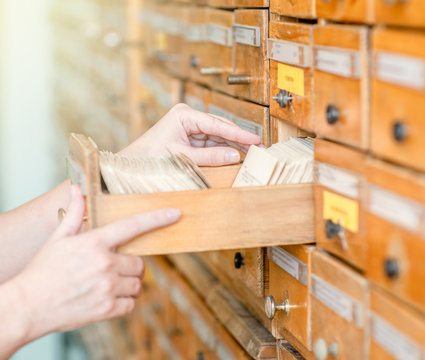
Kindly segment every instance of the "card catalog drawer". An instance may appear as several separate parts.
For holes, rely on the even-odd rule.
[[[325,253],[314,252],[311,257],[310,299],[312,350],[318,360],[333,359],[367,359],[365,344],[365,332],[366,312],[369,306],[366,302],[368,289],[367,281],[348,267]]]
[[[233,24],[234,44],[234,66],[233,73],[227,76],[228,84],[234,86],[236,96],[262,104],[267,105],[269,102],[268,90],[269,68],[267,58],[268,15],[268,10],[244,10],[235,10],[235,23]]]
[[[369,109],[368,29],[363,27],[332,25],[318,27],[314,29],[314,42],[313,57],[315,93],[314,114],[314,125],[316,133],[351,145],[366,149],[368,145]]]
[[[288,140],[292,137],[313,137],[316,135],[305,131],[298,127],[292,124],[286,122],[278,118],[270,117],[270,144],[274,144],[278,142],[283,142]]]
[[[215,92],[211,92],[211,100],[208,108],[208,112],[215,115],[220,116],[232,121],[240,127],[263,138],[263,142],[267,147],[269,144],[269,109],[266,107],[241,100]]]
[[[375,8],[375,18],[377,23],[383,23],[406,26],[419,27],[425,27],[425,6],[424,2],[420,0],[398,1],[374,0]]]
[[[425,354],[425,317],[407,306],[394,297],[377,287],[373,286],[371,290],[370,309],[369,313],[370,331],[369,343],[370,349],[370,359],[394,360],[411,359],[422,359]]]
[[[270,12],[273,13],[287,16],[305,18],[315,18],[316,16],[315,0],[286,1],[278,0],[270,0]]]
[[[310,257],[314,247],[312,246],[298,245],[300,246],[271,247],[267,249],[269,268],[269,294],[265,301],[265,308],[266,314],[272,321],[272,332],[276,339],[286,338],[285,331],[289,332],[301,343],[307,348],[310,346],[309,331],[310,327],[309,320],[309,293]]]
[[[166,254],[185,252],[223,250],[307,243],[314,242],[313,205],[313,193],[312,184],[284,185],[253,187],[231,188],[235,175],[235,171],[227,171],[236,167],[220,167],[205,172],[213,185],[219,181],[222,187],[202,190],[158,193],[117,195],[102,194],[99,165],[99,153],[93,142],[82,135],[70,134],[70,155],[68,159],[68,171],[73,181],[81,185],[86,198],[87,206],[88,224],[90,228],[97,227],[134,214],[164,207],[176,207],[181,209],[183,216],[176,224],[144,234],[120,248],[121,252],[141,255]]]
[[[269,26],[270,32],[268,42],[268,56],[270,60],[270,112],[272,116],[286,121],[304,129],[312,131],[313,127],[313,111],[312,106],[313,101],[312,97],[313,93],[313,73],[311,65],[312,53],[311,45],[313,29],[313,25],[291,23],[287,22],[271,21]]]
[[[187,82],[185,85],[184,103],[185,103],[194,109],[204,112],[208,112],[209,102],[210,104],[211,91],[206,88],[191,82]]]
[[[401,297],[415,305],[425,309],[425,293],[419,284],[423,284],[425,280],[425,233],[424,229],[425,209],[425,177],[413,172],[376,161],[370,161],[367,170],[368,189],[367,194],[367,263],[366,271],[367,277],[383,286],[397,296]]]
[[[334,254],[360,269],[365,270],[366,254],[366,248],[365,229],[362,197],[365,183],[365,167],[366,155],[360,152],[319,138],[315,143],[315,197],[316,237],[318,246]]]
[[[369,23],[373,21],[373,1],[367,0],[316,0],[316,12],[318,17],[323,17],[323,18],[341,21],[347,21]]]
[[[207,9],[207,21],[206,25],[207,29],[207,55],[199,70],[201,75],[204,76],[204,81],[210,85],[213,89],[219,90],[230,94],[234,93],[235,88],[227,84],[227,76],[232,73],[233,67],[233,33],[232,26],[234,22],[234,11],[214,9]]]
[[[221,8],[265,8],[269,6],[269,0],[208,0],[208,5],[212,7]]]
[[[375,30],[372,35],[373,59],[372,96],[371,150],[381,156],[408,166],[424,171],[425,165],[423,158],[423,139],[425,135],[425,121],[422,115],[425,111],[425,35],[417,32],[389,30]]]

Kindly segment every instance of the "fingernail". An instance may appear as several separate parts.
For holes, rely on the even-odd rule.
[[[226,163],[231,164],[238,162],[240,159],[240,157],[239,152],[235,151],[226,151],[225,155],[225,159]]]
[[[181,215],[181,210],[177,208],[170,208],[166,210],[166,214],[169,220],[171,221],[175,221],[179,219]]]

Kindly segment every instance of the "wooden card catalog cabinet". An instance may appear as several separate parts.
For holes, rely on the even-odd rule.
[[[242,128],[263,138],[263,145],[269,145],[269,109],[266,107],[241,100],[212,91],[210,104],[208,108],[208,112],[215,115],[220,116],[232,121],[237,125]]]
[[[335,140],[364,149],[368,148],[369,106],[370,99],[369,90],[368,49],[368,29],[364,27],[334,25],[318,26],[314,30],[314,45],[313,54],[315,94],[314,113],[314,125],[316,133]]]
[[[425,284],[425,233],[424,229],[425,209],[425,176],[417,173],[376,161],[369,161],[367,169],[368,192],[367,197],[367,262],[366,273],[367,277],[381,285],[398,296],[425,310],[425,292],[420,284]]]
[[[315,202],[316,231],[317,243],[319,247],[336,255],[360,269],[364,270],[366,263],[366,249],[365,228],[362,197],[365,183],[365,169],[366,155],[360,152],[319,138],[315,143]]]
[[[425,134],[425,121],[423,117],[425,110],[425,34],[416,32],[388,30],[375,30],[372,37],[373,59],[372,98],[371,148],[374,153],[391,160],[424,171],[425,165],[423,158],[423,138]]]
[[[312,131],[313,127],[313,73],[311,65],[312,53],[311,45],[313,29],[313,25],[275,21],[271,21],[269,25],[270,31],[268,42],[268,56],[270,60],[270,112],[272,116],[286,121],[304,129]]]
[[[410,308],[393,296],[375,286],[371,286],[371,290],[370,309],[369,313],[370,331],[369,343],[370,351],[370,359],[394,360],[411,359],[423,359],[425,355],[425,316]]]
[[[421,0],[410,0],[406,1],[400,0],[393,1],[383,0],[374,0],[375,8],[375,19],[377,23],[382,23],[405,26],[408,27],[425,27],[425,3]]]
[[[334,359],[368,359],[365,344],[366,313],[368,308],[368,285],[366,280],[348,267],[325,253],[313,252],[311,260],[310,297],[312,349],[317,360]]]
[[[232,73],[233,65],[233,34],[232,27],[234,20],[234,11],[214,9],[207,9],[207,20],[206,27],[208,44],[206,45],[208,54],[201,66],[199,70],[201,75],[205,77],[204,82],[213,88],[230,94],[234,93],[235,88],[227,84],[227,76]]]
[[[208,112],[208,108],[210,100],[211,92],[210,90],[206,88],[191,82],[187,82],[185,85],[184,96],[184,103],[185,103],[194,109],[203,112]]]
[[[227,76],[228,84],[235,87],[235,95],[242,98],[258,103],[268,105],[269,101],[268,93],[269,89],[268,83],[269,75],[267,56],[268,16],[268,10],[252,10],[245,9],[241,10],[236,10],[233,27],[234,41],[234,66],[233,73]]]
[[[187,59],[189,66],[189,78],[193,81],[198,82],[203,84],[207,84],[207,78],[201,75],[200,68],[208,64],[208,54],[207,50],[208,46],[207,21],[207,8],[203,7],[190,6],[188,10],[188,16],[187,25],[185,30],[185,34],[187,54]]]
[[[341,21],[345,21],[369,23],[373,21],[373,1],[367,0],[316,0],[316,11],[317,17]],[[386,0],[377,0],[381,2]]]
[[[316,10],[315,1],[321,1],[319,0],[310,0],[290,1],[274,0],[270,0],[270,12],[273,13],[282,15],[286,16],[304,18],[316,18]]]
[[[286,332],[290,333],[302,344],[308,349],[310,345],[309,300],[310,256],[315,247],[304,245],[299,246],[271,247],[267,249],[269,264],[269,294],[265,301],[265,309],[267,317],[272,320],[272,332],[276,339],[286,338]]]

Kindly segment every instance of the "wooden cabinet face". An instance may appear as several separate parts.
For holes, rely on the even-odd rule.
[[[268,56],[270,60],[270,112],[273,117],[280,119],[295,125],[304,129],[312,131],[313,127],[313,109],[312,105],[313,87],[313,73],[311,65],[311,58],[312,52],[311,44],[313,29],[313,25],[303,24],[298,24],[275,21],[271,21],[269,26],[270,30],[268,45]]]
[[[423,226],[423,221],[425,214],[425,180],[423,176],[404,169],[400,169],[380,162],[370,162],[367,169],[368,190],[367,195],[367,259],[366,274],[368,278],[382,286],[397,296],[420,308],[425,309],[425,293],[419,285],[425,282],[425,266],[423,260],[425,256],[425,234]]]
[[[366,254],[366,240],[365,235],[366,231],[363,208],[363,197],[365,182],[365,170],[366,154],[325,140],[318,139],[315,143],[315,175],[315,217],[317,242],[318,246],[345,260],[360,269],[365,270]]]
[[[210,90],[206,88],[191,82],[187,82],[185,85],[184,98],[184,102],[191,107],[196,110],[203,112],[208,112],[208,108],[210,100],[210,96],[211,94]]]
[[[310,343],[309,334],[309,289],[310,255],[315,247],[300,245],[298,246],[276,247],[268,248],[269,274],[269,297],[266,301],[274,301],[274,306],[283,304],[289,307],[275,311],[272,321],[272,332],[275,337],[279,339],[285,338],[284,332],[288,331],[301,343],[308,348]],[[272,316],[273,312],[267,316]]]
[[[368,148],[369,136],[369,104],[370,100],[368,60],[368,29],[364,27],[333,25],[317,26],[313,33],[313,59],[315,92],[314,109],[314,127],[316,133],[341,142],[364,149]]]
[[[209,6],[219,8],[265,8],[269,6],[269,0],[207,0]]]
[[[424,2],[420,0],[398,1],[374,0],[375,8],[375,21],[378,23],[418,27],[425,27],[425,6]]]
[[[397,359],[420,359],[425,352],[425,319],[424,315],[407,306],[396,298],[377,287],[373,286],[371,290],[370,310],[369,314],[370,330],[369,342],[370,350],[370,359],[396,360]]]
[[[268,10],[254,10],[244,9],[242,10],[236,10],[233,27],[234,39],[234,66],[233,73],[229,75],[227,79],[228,83],[235,87],[235,95],[242,98],[261,104],[268,105],[269,101],[268,93],[269,89],[268,83],[269,75],[267,56],[268,14]]]
[[[288,16],[298,17],[305,18],[315,18],[316,16],[315,0],[311,0],[289,1],[274,0],[270,0],[270,12],[278,14]]]
[[[373,152],[392,161],[424,171],[425,167],[423,160],[423,137],[425,133],[425,121],[422,115],[425,111],[425,35],[417,32],[386,30],[375,30],[372,37],[373,59],[372,94],[371,147]]]
[[[367,359],[367,350],[365,346],[365,326],[366,318],[368,285],[366,280],[347,266],[323,253],[313,252],[311,259],[310,298],[312,350],[317,359]]]
[[[366,0],[316,0],[316,12],[318,17],[322,17],[328,19],[346,21],[361,22],[370,23],[373,19],[373,2]]]
[[[278,356],[278,360],[303,360],[304,358],[288,341],[284,340],[278,340],[277,343]]]

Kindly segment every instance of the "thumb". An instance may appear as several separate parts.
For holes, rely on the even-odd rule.
[[[67,213],[64,218],[60,225],[58,226],[53,235],[54,238],[64,237],[74,235],[78,232],[81,226],[85,209],[85,203],[80,188],[76,185],[71,184],[71,198]]]
[[[240,162],[240,153],[236,150],[232,148],[228,147],[214,147],[202,148],[188,147],[182,150],[183,153],[191,158],[197,165],[202,166],[220,166],[234,164]]]

